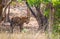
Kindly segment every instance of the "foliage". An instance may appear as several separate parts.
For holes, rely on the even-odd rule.
[[[34,6],[39,7],[39,6],[41,2],[41,0],[27,0],[27,2],[28,2],[30,6]]]
[[[16,2],[12,2],[11,5],[15,6],[16,4]]]
[[[18,2],[22,2],[22,0],[18,0]]]

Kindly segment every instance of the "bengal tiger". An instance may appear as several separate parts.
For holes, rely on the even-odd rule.
[[[23,25],[24,23],[28,24],[30,20],[28,17],[20,17],[22,18],[18,17],[13,17],[11,20],[11,29],[13,33],[13,30],[14,26],[19,26],[20,28],[20,33],[23,29]]]

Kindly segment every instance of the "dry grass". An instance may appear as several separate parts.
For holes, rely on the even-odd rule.
[[[32,33],[24,33],[24,32],[21,32],[21,33],[0,33],[0,39],[48,39],[46,38],[45,33],[41,33],[40,35],[39,33],[33,34]],[[37,35],[38,34],[38,35]]]

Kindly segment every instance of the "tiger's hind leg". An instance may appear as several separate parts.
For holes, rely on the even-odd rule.
[[[10,32],[13,33],[13,27],[14,29],[13,22],[10,23],[10,28],[11,28]]]

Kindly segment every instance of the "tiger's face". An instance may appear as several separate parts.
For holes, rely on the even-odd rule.
[[[27,24],[29,23],[30,19],[29,17],[23,17],[22,16],[21,21]]]

